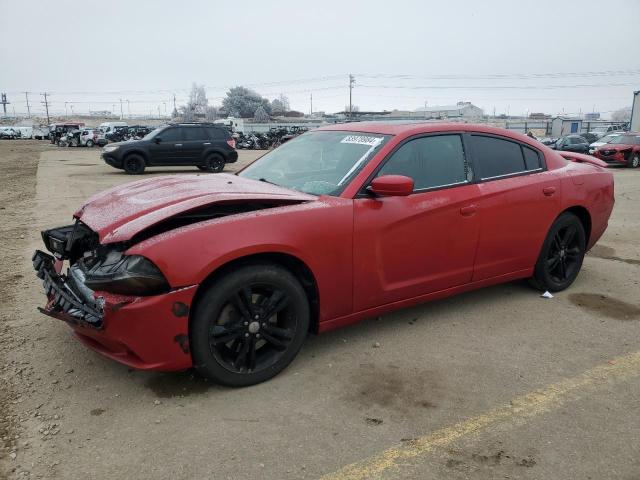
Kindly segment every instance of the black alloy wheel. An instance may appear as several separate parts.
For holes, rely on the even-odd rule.
[[[223,171],[226,163],[224,159],[221,155],[217,154],[212,154],[207,157],[206,163],[204,167],[199,166],[198,168],[202,170],[215,173],[219,173]]]
[[[146,165],[143,157],[139,155],[135,154],[130,154],[125,157],[123,164],[123,167],[126,173],[134,175],[142,174],[144,172]]]
[[[558,217],[550,229],[537,262],[532,280],[534,286],[542,290],[557,291],[564,290],[572,284],[581,269],[585,253],[586,243],[586,237],[584,227],[578,218],[573,213],[565,212]]]
[[[230,386],[247,386],[269,379],[284,369],[298,353],[309,327],[309,309],[306,294],[297,279],[287,270],[276,265],[250,265],[235,270],[210,287],[197,306],[190,334],[194,364],[200,373],[218,382]]]

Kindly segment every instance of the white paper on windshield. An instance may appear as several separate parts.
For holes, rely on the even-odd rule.
[[[376,146],[382,139],[381,137],[377,137],[361,135],[349,135],[341,140],[341,143],[356,144],[372,146]]]

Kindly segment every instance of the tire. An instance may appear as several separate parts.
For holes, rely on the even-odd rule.
[[[632,153],[627,161],[627,166],[630,168],[638,168],[640,165],[640,153]]]
[[[226,163],[224,159],[221,155],[217,154],[210,154],[207,158],[204,166],[197,167],[202,170],[215,173],[219,173],[223,171]]]
[[[86,145],[86,147],[91,148],[95,145],[94,144],[93,140],[87,140]]]
[[[534,275],[530,280],[532,285],[539,290],[555,292],[564,290],[572,284],[580,271],[584,258],[586,246],[586,236],[584,228],[578,217],[569,212],[564,212],[553,223],[544,242],[534,270]]]
[[[123,167],[124,171],[128,174],[135,175],[143,174],[146,166],[145,161],[143,157],[137,154],[130,154],[125,157],[123,163]]]
[[[200,374],[218,383],[233,387],[249,386],[268,380],[282,371],[290,364],[300,350],[309,328],[310,316],[308,300],[304,290],[298,281],[288,270],[274,264],[254,264],[235,269],[207,288],[198,301],[190,326],[190,343],[194,366]]]

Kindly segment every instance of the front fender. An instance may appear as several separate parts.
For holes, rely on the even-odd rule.
[[[318,201],[267,209],[209,220],[183,227],[150,238],[130,248],[126,253],[142,255],[150,259],[161,269],[172,288],[202,283],[210,274],[229,262],[246,256],[264,253],[280,253],[294,256],[306,264],[316,278],[320,301],[320,321],[352,313],[352,282],[353,202],[349,198],[323,197]]]

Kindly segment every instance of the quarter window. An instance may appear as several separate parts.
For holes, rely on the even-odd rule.
[[[224,140],[228,137],[227,130],[223,128],[219,127],[208,127],[207,130],[209,133],[210,137],[214,140]]]
[[[474,159],[478,162],[481,176],[484,179],[519,173],[526,170],[524,158],[520,145],[518,143],[493,137],[471,135],[471,142]]]
[[[530,148],[522,146],[525,160],[525,165],[527,170],[535,170],[541,168],[540,156],[536,151]]]
[[[377,176],[388,175],[403,175],[414,179],[414,190],[446,186],[467,181],[467,168],[462,141],[460,135],[437,135],[410,140],[395,151],[378,173]]]

